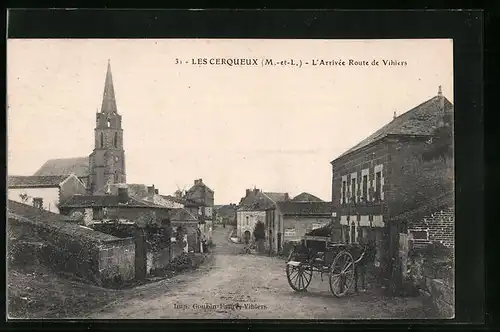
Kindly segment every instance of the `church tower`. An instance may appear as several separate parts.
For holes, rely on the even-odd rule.
[[[123,140],[122,117],[117,111],[110,62],[108,61],[102,105],[100,112],[96,113],[95,142],[95,146],[93,151],[89,157],[89,168],[90,172],[89,181],[89,193],[92,194],[106,193],[109,184],[122,183],[126,183],[125,160],[125,155],[123,147]]]

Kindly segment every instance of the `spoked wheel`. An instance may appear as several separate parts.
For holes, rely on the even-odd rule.
[[[339,297],[345,296],[351,287],[354,281],[354,260],[352,256],[349,252],[343,250],[337,254],[337,255],[334,259],[330,268],[329,280],[331,292],[336,296]]]
[[[287,278],[290,285],[294,290],[299,292],[306,291],[312,279],[313,270],[312,272],[312,266],[301,263],[298,266],[287,264],[286,269]]]

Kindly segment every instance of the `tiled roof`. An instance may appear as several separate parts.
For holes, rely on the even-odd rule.
[[[28,205],[9,200],[8,201],[8,217],[23,222],[31,223],[42,228],[59,231],[73,237],[77,237],[91,242],[98,243],[105,241],[110,241],[119,240],[119,238],[87,228],[82,227],[76,224],[65,221],[64,217],[58,214],[52,213],[48,211],[38,209]]]
[[[268,196],[272,201],[276,202],[285,201],[289,199],[287,193],[269,192],[264,192],[264,194]]]
[[[181,221],[197,221],[199,220],[195,216],[185,209],[183,208],[175,208],[170,211],[170,218],[172,222]]]
[[[51,159],[45,162],[43,166],[36,172],[33,174],[36,176],[59,175],[68,175],[73,173],[78,177],[87,177],[89,174],[89,157],[79,157],[77,158]]]
[[[237,206],[233,204],[234,205],[222,205],[217,207],[214,207],[215,212],[216,210],[217,215],[221,217],[236,218],[236,216]]]
[[[389,135],[414,135],[418,136],[423,135],[432,135],[435,129],[439,127],[444,115],[441,109],[439,96],[435,96],[427,101],[404,113],[394,119],[389,123],[378,130],[345,152],[336,159],[340,158],[350,153],[360,149]],[[453,107],[450,101],[444,97],[444,107],[447,112],[452,111]]]
[[[239,210],[255,211],[259,211],[271,209],[275,206],[275,202],[267,195],[266,195],[260,191],[259,192],[246,197],[242,199],[239,206]]]
[[[60,183],[64,181],[69,175],[53,175],[51,176],[8,176],[8,188],[21,188],[50,187],[58,187]]]
[[[278,207],[281,212],[285,215],[289,215],[306,216],[311,215],[318,216],[323,216],[327,217],[331,216],[332,208],[332,204],[329,202],[297,202],[290,201],[286,202],[278,202]]]
[[[302,192],[302,193],[296,196],[292,199],[292,201],[299,202],[324,202],[321,199],[311,194],[306,192]]]
[[[61,204],[61,208],[80,207],[128,207],[151,208],[166,208],[153,203],[137,199],[129,196],[127,203],[120,203],[118,195],[74,195],[63,203]]]
[[[167,200],[169,200],[176,203],[181,204],[186,204],[186,199],[178,197],[177,197],[170,195],[159,195],[162,197]]]

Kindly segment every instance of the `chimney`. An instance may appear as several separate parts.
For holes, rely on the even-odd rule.
[[[286,201],[290,200],[289,194],[287,193],[285,193],[285,199]]]
[[[251,191],[251,189],[246,189],[246,197],[248,197],[250,195]]]
[[[444,111],[444,99],[445,99],[442,93],[442,89],[441,84],[438,88],[438,95],[440,103],[440,109],[443,113]]]
[[[202,179],[197,179],[194,181],[194,185],[197,185],[202,184]]]
[[[154,189],[155,194],[159,195],[157,194],[159,194],[159,189]]]
[[[152,186],[148,186],[147,189],[147,193],[150,194],[154,194],[155,190],[155,188],[153,184]]]
[[[259,193],[260,191],[260,189],[254,188],[254,190],[253,190],[255,194]]]
[[[396,119],[397,115],[396,111],[394,111],[393,118],[394,119]]]
[[[129,201],[128,188],[125,186],[121,186],[119,187],[118,188],[118,199],[119,203],[125,204],[126,203]]]

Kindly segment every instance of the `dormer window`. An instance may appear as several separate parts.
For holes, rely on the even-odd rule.
[[[110,128],[111,124],[111,123],[110,119],[107,119],[107,128]]]

